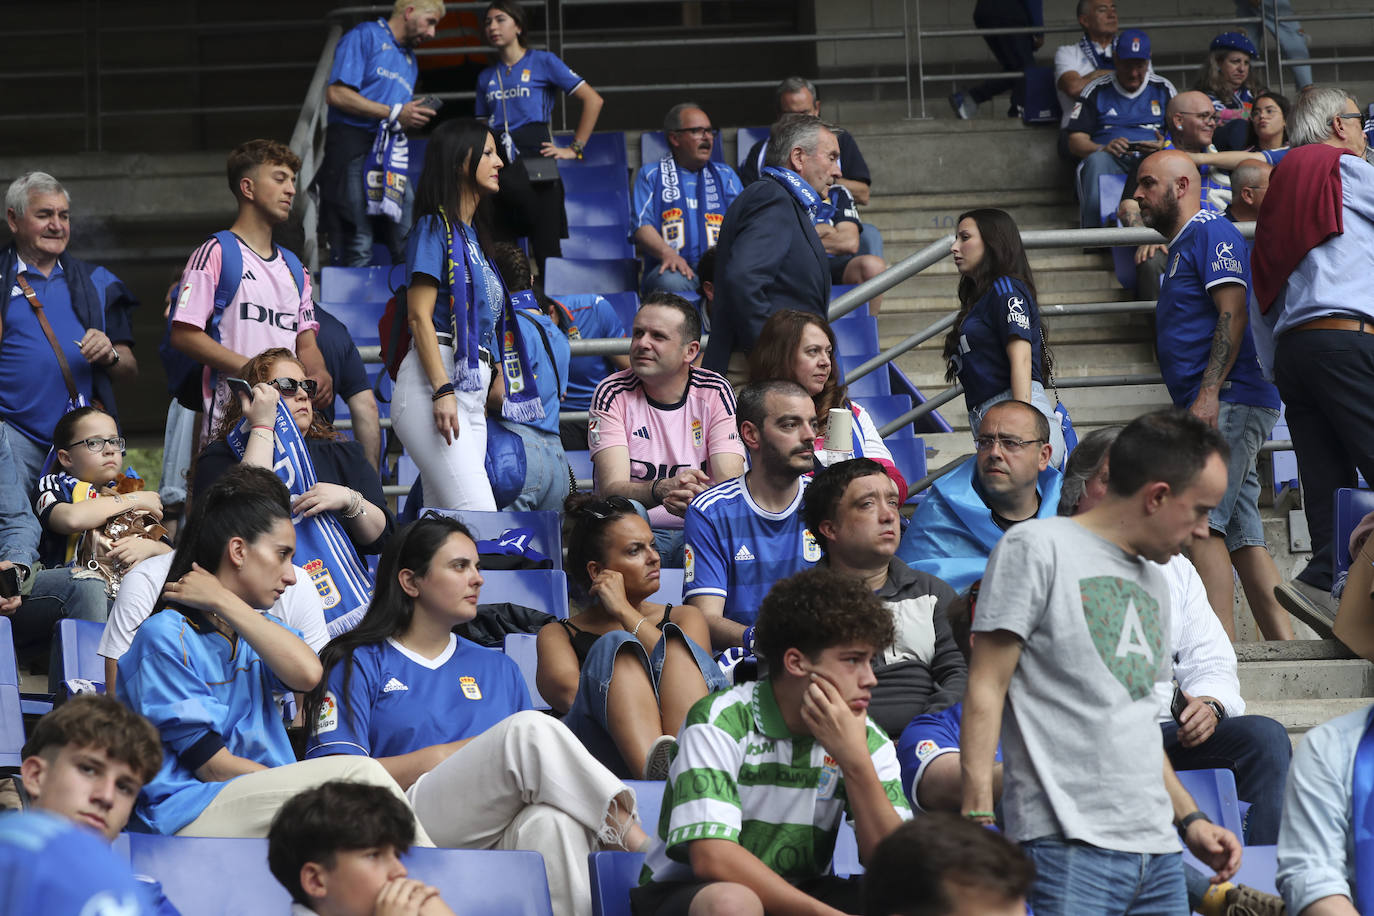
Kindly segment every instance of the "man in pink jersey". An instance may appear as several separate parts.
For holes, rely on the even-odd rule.
[[[592,399],[588,435],[596,492],[602,496],[618,495],[637,501],[651,524],[664,566],[682,566],[684,517],[690,499],[709,486],[742,475],[744,468],[744,448],[736,430],[734,394],[729,384],[720,374],[692,366],[700,350],[700,319],[696,309],[683,298],[671,293],[650,293],[635,318],[631,338],[631,368],[611,374],[598,385]]]
[[[218,239],[211,237],[194,252],[183,271],[171,332],[171,345],[204,366],[202,386],[206,418],[201,439],[214,435],[230,395],[224,379],[236,376],[251,357],[269,348],[283,347],[296,353],[318,385],[316,405],[333,404],[332,383],[316,341],[318,324],[315,318],[308,272],[302,271],[299,287],[282,250],[272,242],[272,228],[288,219],[295,193],[295,180],[301,161],[289,148],[279,142],[259,139],[245,142],[228,155],[227,178],[238,205],[238,215],[230,230],[237,239],[243,274],[236,291],[220,315],[218,341],[206,331],[215,311],[214,298],[224,257]]]

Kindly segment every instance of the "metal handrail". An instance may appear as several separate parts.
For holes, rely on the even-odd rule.
[[[933,29],[922,32],[922,37],[936,38],[959,37],[982,37],[988,35],[1046,34],[1055,33],[1082,33],[1083,27],[1075,21],[1071,24],[982,28]],[[1153,29],[1182,28],[1205,25],[1257,24],[1263,22],[1260,16],[1248,17],[1188,18],[1180,18],[1131,23],[1130,27],[1137,29]]]
[[[325,102],[325,87],[332,65],[334,50],[343,33],[342,25],[335,23],[330,26],[326,38],[324,48],[317,63],[289,144],[301,161],[300,171],[297,177],[297,188],[309,190],[323,160],[323,146],[322,142]],[[313,273],[319,270],[318,219],[318,205],[314,195],[307,192],[299,195],[302,200],[302,226],[304,233],[304,246],[300,254]]]

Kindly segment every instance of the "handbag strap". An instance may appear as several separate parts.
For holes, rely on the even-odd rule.
[[[44,308],[26,278],[21,273],[17,278],[17,283],[30,304],[43,332],[56,356],[70,398],[75,401],[79,396],[69,364],[52,328],[46,317]]]
[[[533,317],[526,315],[527,320],[534,326],[540,337],[554,372],[558,397],[561,401],[564,395],[563,384],[551,346],[549,339],[542,325]],[[515,313],[520,314],[525,309],[517,309]]]

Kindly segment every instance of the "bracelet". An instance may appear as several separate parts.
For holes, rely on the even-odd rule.
[[[995,819],[995,812],[991,811],[968,811],[963,814],[963,817],[967,819],[973,819],[984,818]]]
[[[274,428],[269,425],[255,425],[250,428],[253,430],[266,430],[270,431]]]
[[[570,143],[569,148],[576,154],[576,158],[580,160],[583,159],[584,147],[585,145],[575,139]]]
[[[250,434],[250,438],[257,438],[270,443],[274,443],[274,437],[266,433],[259,432],[255,430]]]
[[[452,382],[443,384],[433,392],[432,401],[436,401],[445,396],[455,393],[455,388]]]
[[[351,496],[350,505],[343,511],[343,517],[350,520],[357,518],[365,514],[365,507],[363,498],[360,492],[355,490],[350,490]]]
[[[103,368],[109,368],[118,364],[120,360],[120,355],[117,350],[112,347],[113,358],[108,362],[104,364]]]
[[[658,484],[664,478],[656,478],[651,484],[649,496],[649,500],[650,504],[648,508],[653,508],[662,505],[662,500],[656,495],[656,488]]]
[[[1205,813],[1200,810],[1196,810],[1181,819],[1178,824],[1178,832],[1182,835],[1186,833],[1190,825],[1196,821],[1200,820],[1212,823],[1211,819]]]
[[[631,632],[632,637],[637,638],[637,634],[638,630],[643,623],[647,618],[642,617],[635,625]]]

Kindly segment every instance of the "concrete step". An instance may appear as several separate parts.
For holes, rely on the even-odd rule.
[[[1239,666],[1241,693],[1246,699],[1265,700],[1324,699],[1359,698],[1374,695],[1374,665],[1364,659],[1332,660],[1318,661],[1262,661],[1248,662]]]
[[[1247,701],[1246,712],[1252,715],[1262,715],[1274,719],[1284,725],[1294,746],[1298,744],[1302,736],[1313,727],[1350,712],[1368,708],[1371,702],[1369,698],[1293,699],[1280,699]]]
[[[881,316],[885,318],[890,314],[902,314],[926,312],[935,314],[939,317],[956,310],[958,303],[953,286],[943,295],[921,295],[911,296],[906,294],[906,282],[893,289],[884,297]],[[1090,289],[1065,290],[1043,297],[1043,304],[1072,304],[1104,302],[1134,301],[1134,292],[1123,289],[1118,285],[1103,285]]]
[[[1097,264],[1076,269],[1049,269],[1036,272],[1034,279],[1038,296],[1037,301],[1056,302],[1055,294],[1062,292],[1080,292],[1086,290],[1110,290],[1113,286],[1120,288],[1113,273]],[[935,273],[924,271],[903,282],[894,292],[900,292],[903,296],[934,297],[945,295],[953,297],[957,295],[958,280],[957,273]]]

